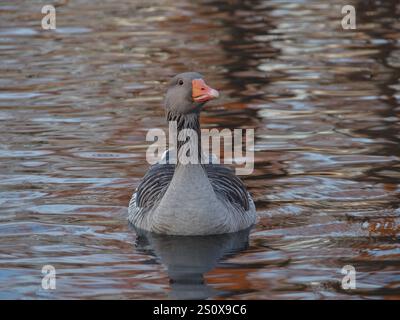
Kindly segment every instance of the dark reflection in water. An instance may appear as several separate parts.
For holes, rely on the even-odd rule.
[[[184,293],[219,299],[400,299],[400,116],[400,4],[398,0],[372,1],[313,0],[195,1],[182,0],[114,1],[57,1],[57,30],[45,31],[40,28],[42,0],[2,0],[0,7],[0,298],[99,299],[164,299]],[[172,75],[189,70],[202,72],[210,84],[220,90],[223,96],[205,109],[201,121],[204,128],[255,128],[255,172],[242,178],[255,199],[260,221],[250,232],[247,248],[226,254],[236,241],[221,239],[221,252],[209,240],[198,250],[201,266],[194,280],[204,276],[204,284],[190,290],[179,282],[168,283],[176,274],[173,258],[173,249],[186,242],[169,247],[157,237],[148,238],[151,251],[144,249],[126,221],[127,207],[132,192],[147,169],[145,135],[150,128],[166,128],[161,104],[166,82]],[[357,30],[341,30],[341,7],[344,3],[354,5],[357,13]],[[41,288],[42,266],[52,264],[57,270],[57,290],[47,292]],[[349,264],[356,268],[356,290],[342,290],[342,267]],[[210,250],[209,261],[201,260],[200,249]]]
[[[162,235],[141,231],[137,231],[138,237],[136,241],[136,247],[146,254],[154,254],[159,258],[160,262],[166,266],[171,288],[169,296],[172,299],[204,299],[217,294],[205,283],[204,274],[208,272],[214,268],[222,257],[231,256],[247,248],[250,229],[239,232],[221,235],[207,236],[172,236]]]

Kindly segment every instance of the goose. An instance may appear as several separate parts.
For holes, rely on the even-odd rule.
[[[151,166],[139,184],[130,201],[128,211],[128,219],[136,228],[159,234],[191,236],[212,235],[236,232],[248,228],[256,222],[256,210],[254,202],[243,183],[235,174],[233,170],[222,165],[211,163],[180,161],[181,156],[185,151],[185,143],[178,141],[176,163],[158,163]],[[186,72],[177,75],[169,81],[164,103],[167,121],[176,121],[178,134],[183,130],[188,129],[197,134],[198,147],[196,151],[198,159],[202,158],[200,126],[200,112],[208,101],[219,97],[218,91],[208,86],[199,72]]]

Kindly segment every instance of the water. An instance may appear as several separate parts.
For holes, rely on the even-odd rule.
[[[226,299],[400,299],[400,293],[400,187],[399,107],[400,91],[400,4],[396,1],[345,1],[357,8],[357,30],[341,30],[341,1],[206,1],[196,4],[186,0],[128,1],[59,1],[57,7],[57,31],[45,31],[40,28],[41,8],[46,1],[6,1],[0,7],[0,298],[32,299],[155,298],[188,297]],[[202,126],[208,128],[256,128],[256,161],[254,174],[243,178],[256,202],[260,219],[249,235],[178,239],[144,235],[139,238],[126,221],[128,203],[132,192],[147,168],[145,134],[149,128],[165,128],[164,112],[161,107],[165,81],[173,75],[188,70],[202,71],[210,85],[220,90],[222,97],[207,108],[202,117]],[[57,272],[56,291],[41,289],[42,266],[52,264]],[[356,268],[356,290],[341,289],[341,268],[350,264]]]

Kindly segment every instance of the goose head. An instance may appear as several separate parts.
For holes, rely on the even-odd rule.
[[[167,113],[171,113],[177,115],[184,115],[192,113],[199,113],[204,104],[210,100],[218,98],[219,94],[218,91],[208,86],[204,80],[202,75],[196,72],[188,72],[179,74],[172,78],[169,82],[165,100],[165,106]]]

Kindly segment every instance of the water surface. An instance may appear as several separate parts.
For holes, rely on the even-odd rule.
[[[42,1],[6,1],[0,5],[0,298],[14,299],[137,299],[197,297],[219,299],[400,299],[400,293],[400,143],[399,107],[400,91],[400,3],[396,1],[223,1],[112,1],[66,0],[57,2],[57,30],[45,31],[40,28]],[[254,174],[242,178],[256,200],[260,221],[248,234],[186,241],[153,237],[138,237],[126,221],[128,201],[148,166],[145,159],[147,129],[166,127],[161,104],[166,82],[171,76],[187,70],[195,70],[204,74],[209,84],[221,91],[222,97],[208,106],[201,117],[204,128],[256,128],[256,160]],[[342,4],[353,4],[357,10],[357,30],[341,30]],[[57,290],[47,291],[41,288],[42,265],[53,265],[57,272]],[[356,290],[343,290],[341,268],[346,265],[354,266],[357,273]]]

